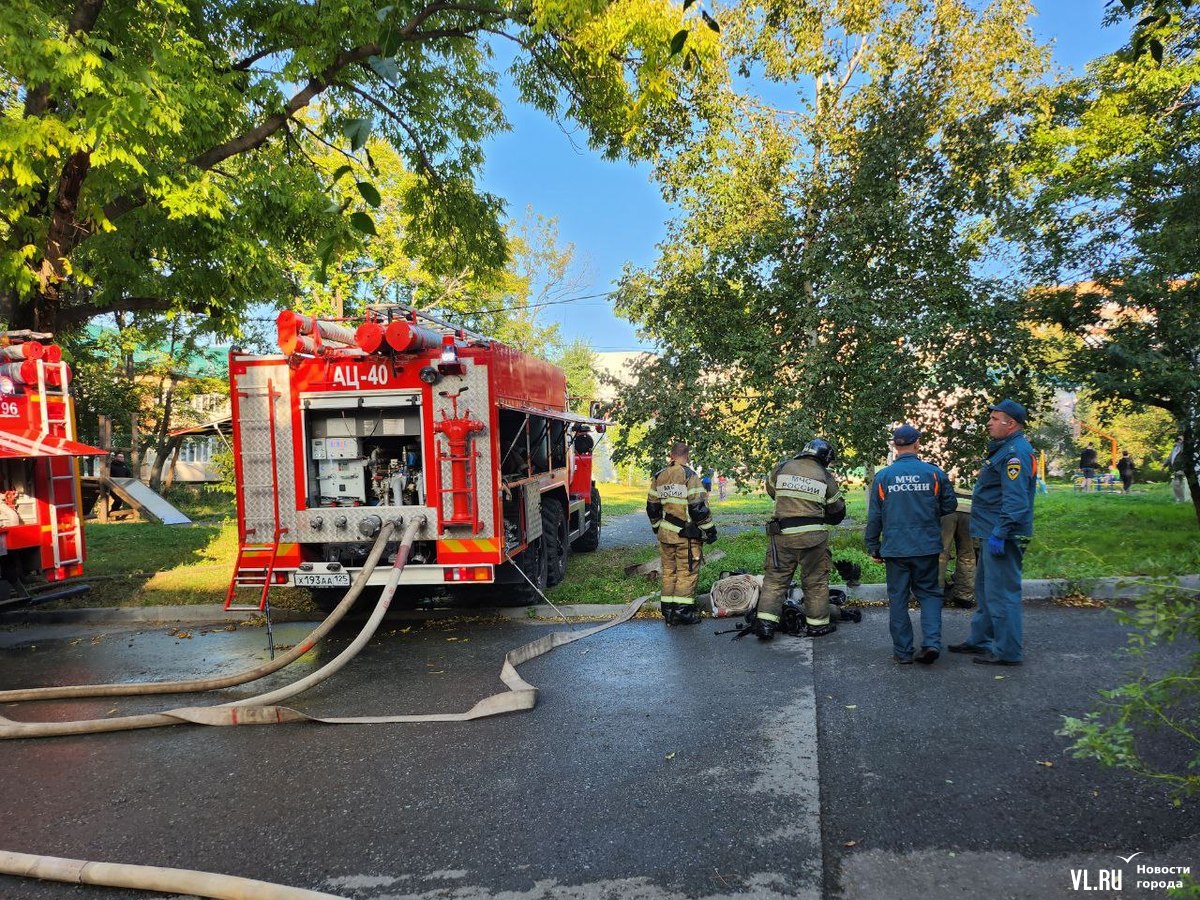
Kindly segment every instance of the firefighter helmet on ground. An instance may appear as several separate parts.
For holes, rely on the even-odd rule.
[[[831,444],[825,440],[820,438],[815,438],[807,443],[798,455],[798,457],[810,457],[815,459],[822,465],[828,467],[832,462],[835,457],[835,452]]]

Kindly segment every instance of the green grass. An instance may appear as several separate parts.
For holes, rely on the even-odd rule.
[[[1174,575],[1200,572],[1200,533],[1190,504],[1173,504],[1168,485],[1136,486],[1133,495],[1077,494],[1066,487],[1052,486],[1052,494],[1036,498],[1035,536],[1025,560],[1025,576],[1082,579],[1110,575]],[[193,491],[179,500],[198,521],[190,526],[164,526],[148,523],[86,523],[87,558],[85,580],[93,584],[92,592],[60,602],[59,606],[139,606],[216,603],[224,600],[237,551],[231,496],[211,491]],[[566,581],[548,593],[555,603],[623,603],[657,589],[654,580],[623,576],[624,567],[656,558],[656,546],[627,549],[602,549],[592,554],[572,554]],[[773,503],[762,493],[732,495],[725,501],[711,501],[721,538],[708,552],[720,548],[726,557],[701,567],[700,588],[705,591],[722,570],[742,568],[761,573],[767,540],[760,526],[770,515]],[[865,493],[858,488],[847,493],[848,514],[858,527],[837,530],[832,538],[836,557],[860,563],[865,584],[884,581],[883,567],[865,557],[861,527],[865,520]],[[600,485],[607,519],[644,510],[645,486]],[[273,605],[286,608],[308,608],[305,590],[275,590],[271,594]],[[729,528],[737,524],[752,529],[733,536]]]
[[[1200,572],[1200,537],[1192,504],[1174,504],[1168,484],[1134,486],[1132,494],[1078,494],[1066,487],[1036,498],[1034,536],[1025,560],[1024,573],[1027,578],[1080,578],[1123,575],[1180,575]]]
[[[1155,576],[1200,573],[1200,533],[1191,504],[1174,504],[1168,485],[1137,485],[1131,495],[1077,494],[1067,486],[1051,486],[1052,494],[1038,496],[1035,503],[1035,537],[1025,558],[1024,577],[1080,579],[1108,576],[1140,575]],[[548,594],[557,603],[623,603],[656,589],[656,582],[642,577],[624,577],[623,567],[655,558],[654,546],[639,549],[603,550],[591,555],[575,554],[570,560],[567,580]],[[735,535],[724,534],[708,551],[722,549],[726,557],[702,566],[698,590],[705,591],[722,571],[743,568],[761,574],[768,544],[763,530],[757,528]],[[854,488],[846,493],[848,516],[858,527],[834,531],[832,547],[837,558],[856,562],[863,568],[863,583],[883,583],[885,567],[867,557],[861,533],[866,517],[865,491]],[[711,500],[717,530],[733,525],[760,526],[770,515],[774,506],[765,493],[732,495],[725,501]],[[646,488],[602,485],[606,517],[614,515],[607,491],[615,486],[640,511]],[[830,581],[842,582],[835,571]]]
[[[602,499],[603,515],[607,518],[628,514],[645,508],[647,493],[647,485],[641,484],[633,486],[605,483],[597,485]]]

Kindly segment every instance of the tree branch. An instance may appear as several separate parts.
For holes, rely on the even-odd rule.
[[[235,63],[224,71],[232,72],[235,71],[245,71],[260,60],[275,53],[279,52],[278,48],[269,48],[260,51]]]
[[[103,6],[104,0],[79,0],[68,24],[67,34],[88,33],[94,27]],[[49,84],[44,82],[28,93],[23,115],[27,118],[42,115],[50,105]]]
[[[440,178],[418,134],[399,113],[362,89],[354,85],[343,85],[341,85],[356,94],[381,111],[384,115],[401,127],[409,137],[420,160],[421,166],[428,177],[436,183],[440,183]]]
[[[334,83],[342,69],[381,53],[380,45],[374,42],[342,52],[320,73],[313,76],[305,86],[290,98],[281,111],[268,117],[258,126],[193,158],[189,164],[206,171],[226,159],[255,149],[267,141],[297,112],[304,108],[319,94]],[[406,42],[417,42],[442,37],[467,37],[484,27],[419,31],[420,25],[438,13],[450,11],[471,12],[498,18],[524,22],[523,17],[492,7],[458,3],[436,2],[430,4],[412,16],[398,31],[399,38]],[[147,198],[143,190],[114,199],[104,207],[104,214],[110,222],[146,203]],[[102,2],[102,0],[84,0],[84,2]]]

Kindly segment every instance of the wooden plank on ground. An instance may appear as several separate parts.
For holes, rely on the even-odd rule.
[[[631,565],[624,568],[625,576],[641,575],[646,576],[661,574],[661,558],[657,557],[645,563]],[[704,563],[717,562],[726,555],[724,551],[720,549],[704,554]]]

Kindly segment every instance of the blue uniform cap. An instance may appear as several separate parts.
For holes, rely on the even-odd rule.
[[[1024,426],[1027,420],[1027,413],[1024,406],[1011,399],[1006,398],[999,403],[988,407],[990,411],[998,411],[1008,416]]]
[[[922,433],[918,429],[911,425],[906,423],[896,428],[892,433],[892,439],[894,444],[902,446],[910,445],[916,442],[922,437]]]

